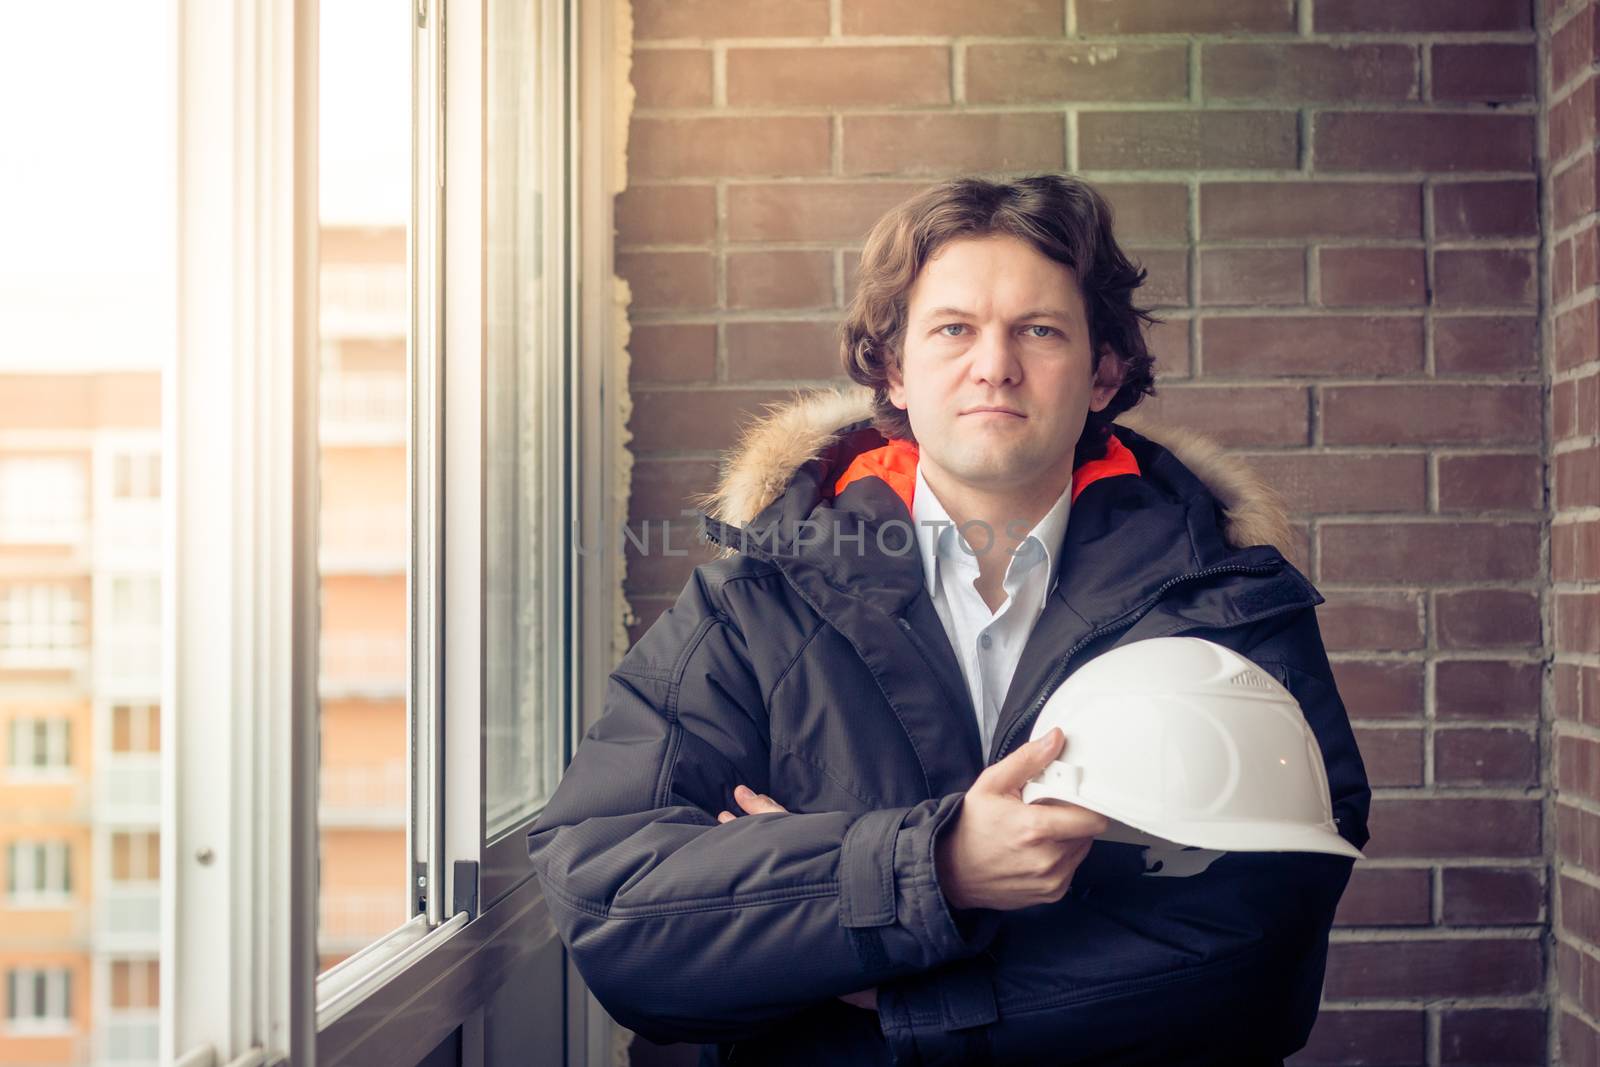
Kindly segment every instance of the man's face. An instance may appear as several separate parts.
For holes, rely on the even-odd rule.
[[[1074,271],[1010,235],[951,240],[926,263],[910,290],[900,368],[890,370],[889,400],[907,412],[922,461],[945,478],[987,491],[1053,486],[1058,494],[1070,476],[1075,446],[1090,410],[1104,410],[1120,385],[1120,361],[1108,348],[1096,379],[1088,339],[1086,310]]]

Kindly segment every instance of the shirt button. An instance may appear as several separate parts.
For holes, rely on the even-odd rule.
[[[980,646],[986,649],[991,647],[992,643],[992,638],[990,634],[985,633],[980,636]]]

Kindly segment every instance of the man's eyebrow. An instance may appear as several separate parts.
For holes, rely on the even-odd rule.
[[[1075,323],[1074,317],[1065,310],[1045,307],[1041,307],[1027,310],[1017,317],[1019,321],[1029,319],[1053,318],[1071,325]],[[922,317],[926,319],[948,316],[967,318],[975,317],[973,313],[964,309],[948,306],[943,306],[930,309]]]

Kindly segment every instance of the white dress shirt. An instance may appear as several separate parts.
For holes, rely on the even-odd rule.
[[[968,540],[961,537],[948,513],[925,480],[919,463],[913,496],[913,517],[925,572],[926,586],[960,664],[974,707],[986,758],[1000,710],[1027,639],[1042,612],[1059,574],[1059,551],[1068,521],[1071,502],[1071,484],[1010,556],[1003,581],[1004,601],[993,613],[973,584],[981,572]],[[1003,524],[993,531],[997,547],[1003,552],[1007,539]],[[979,526],[968,531],[979,544],[989,535]]]

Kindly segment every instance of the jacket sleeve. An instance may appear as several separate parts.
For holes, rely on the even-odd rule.
[[[1052,904],[1000,913],[1000,929],[984,952],[878,988],[879,1022],[899,1064],[1012,1063],[1274,1063],[1305,1044],[1319,1007],[1330,926],[1354,864],[1349,858],[1315,853],[1224,853],[1201,872],[1185,877],[1145,876],[1142,849],[1103,841],[1095,843],[1064,898]],[[1322,749],[1339,833],[1358,848],[1366,844],[1370,794],[1362,761],[1325,655],[1313,607],[1236,631],[1201,634],[1239,649],[1294,692]]]
[[[731,792],[741,782],[760,792],[768,790],[769,758],[764,700],[742,636],[701,567],[672,607],[651,626],[610,676],[603,714],[586,735],[529,836],[529,850],[556,928],[596,998],[618,1021],[655,1042],[735,1040],[822,1001],[976,953],[999,925],[991,913],[952,915],[938,889],[933,866],[933,834],[958,811],[960,796],[928,799],[914,806],[861,812],[765,813],[718,824],[718,810],[740,811]]]

